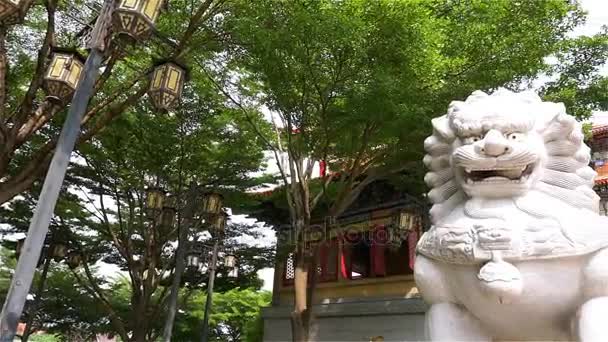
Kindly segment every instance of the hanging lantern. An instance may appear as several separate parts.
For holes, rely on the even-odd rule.
[[[120,0],[118,5],[113,12],[113,28],[115,33],[126,35],[136,40],[142,40],[148,37],[151,33],[164,2],[163,0]]]
[[[177,105],[178,101],[181,97],[186,76],[186,72],[185,68],[173,62],[167,62],[156,66],[156,67],[153,73],[148,94],[153,105],[157,109],[165,111],[173,108]]]
[[[202,212],[206,215],[215,215],[220,214],[222,208],[223,202],[223,197],[221,194],[214,192],[208,192],[203,195]]]
[[[203,260],[201,259],[199,262],[198,268],[198,272],[201,273],[206,273],[208,268],[207,267],[207,263]]]
[[[44,84],[47,94],[47,98],[60,102],[68,101],[78,85],[81,74],[84,68],[84,57],[75,50],[55,48],[48,68],[44,80]]]
[[[166,197],[163,204],[161,224],[165,227],[173,227],[174,225],[175,218],[177,211],[176,206],[177,208],[176,197],[173,195],[171,195]]]
[[[68,253],[66,262],[71,269],[77,268],[81,264],[82,260],[82,256],[79,252],[75,251],[72,251]]]
[[[20,0],[0,0],[0,25],[12,25],[16,24],[20,21],[21,17],[21,11]]]
[[[401,211],[396,212],[393,217],[393,226],[400,230],[406,230],[408,231],[412,229],[413,219],[413,217],[411,213],[403,210],[399,210]]]
[[[187,267],[193,267],[191,268],[198,267],[199,267],[200,257],[200,256],[197,252],[193,251],[192,251],[186,255],[186,263]]]
[[[154,218],[162,211],[165,194],[161,188],[155,187],[149,187],[146,193],[146,207],[147,213],[149,218]]]
[[[225,225],[227,220],[228,214],[224,213],[226,212],[222,212],[218,215],[212,216],[210,219],[210,226],[214,231],[219,232],[223,232],[225,228]]]
[[[67,250],[67,246],[65,244],[61,243],[55,243],[51,248],[51,254],[50,256],[57,262],[63,259],[66,255]]]
[[[224,258],[224,266],[230,268],[235,267],[236,265],[236,256],[231,254],[226,254]]]

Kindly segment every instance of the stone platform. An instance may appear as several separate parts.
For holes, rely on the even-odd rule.
[[[379,298],[353,301],[347,300],[340,302],[314,305],[314,310],[319,330],[317,336],[317,341],[369,341],[372,336],[383,336],[385,341],[419,341],[424,340],[424,314],[427,308],[426,304],[419,298],[406,299],[402,298]],[[262,309],[262,313],[264,321],[264,342],[291,341],[291,328],[290,319],[293,306],[275,306]]]

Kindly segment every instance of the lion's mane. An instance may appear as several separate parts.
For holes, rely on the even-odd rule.
[[[560,214],[543,206],[539,206],[537,200],[544,198],[561,203],[560,207],[565,207],[586,213],[598,211],[599,198],[593,190],[593,183],[596,173],[589,165],[590,149],[584,142],[581,124],[566,112],[564,105],[560,103],[544,102],[533,92],[516,93],[505,89],[500,89],[490,95],[480,91],[476,91],[464,101],[455,101],[450,104],[447,114],[432,120],[433,134],[424,141],[425,152],[424,163],[429,170],[425,177],[426,184],[431,188],[427,198],[432,202],[431,219],[433,224],[437,224],[459,205],[463,204],[468,216],[479,218],[500,218],[500,212],[485,211],[479,210],[475,199],[468,198],[455,176],[451,160],[451,156],[458,133],[465,133],[482,129],[486,123],[476,120],[476,113],[484,108],[513,108],[513,122],[519,125],[526,124],[542,137],[546,154],[543,159],[541,176],[527,195],[513,199],[517,207],[530,216],[553,218],[561,222]]]

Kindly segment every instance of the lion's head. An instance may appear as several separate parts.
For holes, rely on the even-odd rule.
[[[575,207],[597,211],[598,197],[592,189],[595,173],[589,166],[589,148],[584,144],[581,124],[566,112],[562,103],[543,102],[534,92],[515,93],[505,89],[500,89],[490,95],[477,90],[464,101],[455,101],[450,104],[447,114],[432,120],[433,134],[425,140],[425,164],[429,170],[424,180],[431,189],[428,196],[433,205],[431,215],[434,222],[444,216],[459,204],[472,199],[507,198],[521,198],[532,192],[539,192]]]

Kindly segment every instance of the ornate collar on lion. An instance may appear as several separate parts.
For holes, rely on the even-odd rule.
[[[423,235],[417,246],[417,252],[427,257],[448,263],[465,265],[470,264],[480,264],[493,259],[499,254],[502,259],[512,262],[539,259],[557,258],[588,254],[608,246],[607,228],[592,229],[600,234],[599,239],[595,238],[572,240],[571,236],[565,235],[560,228],[548,226],[536,227],[531,226],[521,230],[506,227],[477,225],[466,227],[443,225],[434,227]]]
[[[500,89],[490,95],[477,90],[464,101],[455,101],[451,103],[447,114],[432,120],[433,134],[425,140],[425,164],[429,170],[424,180],[431,189],[427,196],[433,204],[431,211],[432,229],[423,235],[417,249],[423,255],[450,263],[473,264],[492,259],[492,255],[500,254],[505,260],[522,260],[563,257],[590,253],[608,245],[608,220],[598,215],[599,198],[593,190],[594,171],[589,167],[590,149],[584,144],[581,124],[565,112],[564,104],[544,102],[533,92],[515,93],[505,89]]]

